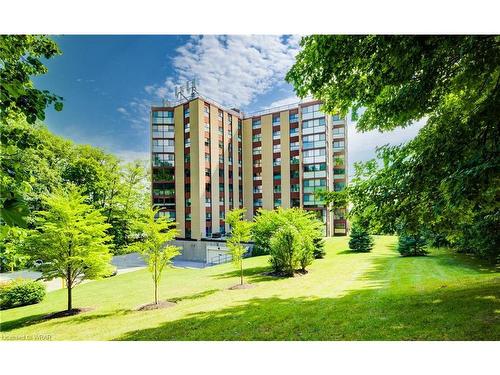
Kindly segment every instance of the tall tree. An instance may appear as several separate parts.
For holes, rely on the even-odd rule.
[[[56,43],[46,36],[38,35],[0,35],[0,122],[4,123],[7,118],[16,114],[23,114],[31,125],[37,120],[44,120],[46,107],[53,104],[56,111],[61,111],[63,106],[61,97],[53,94],[46,90],[36,89],[30,77],[47,73],[47,69],[42,62],[41,58],[49,59],[61,53]]]
[[[159,285],[162,275],[165,266],[171,263],[171,259],[179,254],[179,247],[169,244],[179,232],[175,227],[176,223],[164,217],[158,217],[158,209],[147,208],[143,213],[142,217],[135,222],[137,232],[141,233],[141,240],[130,245],[130,250],[139,252],[144,258],[148,265],[148,269],[151,273],[154,286],[154,304],[159,305]]]
[[[72,289],[84,280],[89,279],[97,279],[109,273],[111,256],[109,249],[111,238],[105,233],[109,227],[100,211],[85,202],[85,197],[81,194],[80,189],[73,185],[68,185],[66,190],[59,190],[46,196],[43,200],[46,210],[37,212],[36,225],[29,238],[30,242],[29,252],[33,259],[40,259],[43,263],[41,267],[42,277],[47,280],[58,278],[64,279],[67,290],[67,311],[72,312]]]
[[[498,138],[500,140],[500,36],[338,36],[316,35],[304,38],[295,64],[287,75],[287,80],[293,84],[299,96],[310,94],[324,102],[324,109],[332,113],[339,112],[345,116],[352,107],[358,130],[391,130],[397,127],[405,127],[420,119],[427,119],[426,123],[415,139],[406,145],[382,148],[379,152],[379,161],[361,168],[356,184],[365,188],[364,192],[359,189],[353,196],[353,209],[360,211],[365,207],[376,217],[378,226],[416,235],[422,232],[444,235],[451,244],[465,251],[472,251],[494,259],[499,257],[500,193],[500,167]],[[357,110],[361,108],[367,109],[359,117]],[[368,203],[375,200],[379,203],[376,207]],[[355,207],[361,200],[365,206]]]
[[[246,209],[244,208],[230,210],[226,216],[226,223],[231,226],[231,233],[229,238],[227,241],[227,245],[230,251],[234,265],[240,270],[240,285],[244,285],[243,272],[243,257],[246,251],[246,247],[242,244],[251,240],[251,233],[252,223],[244,220]]]

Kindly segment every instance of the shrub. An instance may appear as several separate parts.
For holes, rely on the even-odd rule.
[[[373,239],[370,235],[368,231],[365,227],[358,223],[354,223],[351,229],[350,236],[349,244],[349,248],[353,251],[358,252],[370,252],[373,247]]]
[[[426,240],[419,235],[400,235],[397,249],[402,256],[423,256],[428,254],[426,247]]]
[[[315,257],[320,259],[324,254],[324,246],[322,228],[322,223],[316,217],[315,213],[298,208],[291,208],[287,209],[280,208],[270,211],[261,209],[255,219],[255,222],[252,228],[252,235],[254,242],[254,247],[252,255],[261,255],[270,254],[270,240],[277,230],[289,224],[293,225],[298,231],[310,237],[317,246],[315,250]]]
[[[314,253],[315,250],[314,241],[306,237],[300,237],[298,247],[298,257],[301,271],[304,272],[306,271],[306,267],[311,264],[315,258]]]
[[[298,232],[292,225],[285,225],[278,230],[270,240],[270,262],[274,272],[284,276],[293,276],[294,270],[298,267],[299,261],[298,253],[297,249],[299,245]]]
[[[315,237],[313,240],[313,244],[314,248],[313,251],[313,255],[315,259],[323,259],[326,254],[326,252],[324,248],[325,244],[324,238],[320,237]]]
[[[0,284],[0,308],[1,310],[38,303],[42,301],[46,293],[46,288],[44,284],[38,281],[21,279],[11,281]]]

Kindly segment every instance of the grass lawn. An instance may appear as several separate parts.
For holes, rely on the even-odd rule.
[[[372,254],[352,254],[347,249],[347,238],[327,238],[327,255],[325,259],[315,261],[307,275],[290,279],[278,279],[262,275],[268,268],[268,257],[256,257],[245,260],[246,280],[256,286],[252,289],[226,290],[238,282],[238,275],[230,263],[201,270],[187,269],[166,269],[160,291],[162,299],[176,300],[177,304],[169,309],[150,311],[134,311],[139,305],[151,302],[153,295],[151,278],[146,269],[78,286],[73,293],[75,307],[92,307],[96,310],[75,316],[45,321],[39,319],[46,314],[64,309],[66,305],[66,290],[51,291],[42,303],[0,312],[2,339],[28,339],[41,335],[50,335],[51,340],[500,340],[500,272],[470,257],[454,254],[444,249],[433,249],[429,257],[403,258],[394,251],[395,237],[379,236]]]

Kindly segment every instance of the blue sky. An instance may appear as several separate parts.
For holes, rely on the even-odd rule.
[[[104,148],[126,160],[137,158],[147,158],[149,145],[148,132],[148,110],[151,103],[160,103],[162,98],[174,99],[174,86],[194,77],[199,81],[199,92],[227,106],[239,108],[247,112],[297,101],[292,89],[284,80],[284,76],[293,63],[299,48],[297,36],[268,36],[258,35],[218,36],[214,35],[194,36],[164,35],[109,36],[90,35],[86,36],[53,36],[63,53],[46,62],[49,73],[34,80],[37,86],[51,91],[64,97],[64,108],[62,112],[48,111],[45,122],[52,131],[80,143],[87,143]],[[354,124],[349,123],[349,161],[351,172],[353,162],[373,158],[375,146],[387,143],[396,144],[412,138],[420,127],[421,123],[406,129],[388,133],[371,132],[363,135],[355,131]]]

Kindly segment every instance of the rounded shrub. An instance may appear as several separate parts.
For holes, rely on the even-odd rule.
[[[358,252],[369,252],[372,250],[374,242],[368,231],[365,227],[358,223],[354,223],[351,229],[349,243],[349,247],[351,251]]]
[[[418,235],[400,235],[397,249],[402,256],[424,256],[428,254],[426,247],[426,242],[424,238]]]
[[[0,310],[23,306],[38,303],[42,301],[46,294],[46,288],[44,284],[38,281],[23,279],[18,279],[6,282],[0,284]]]

